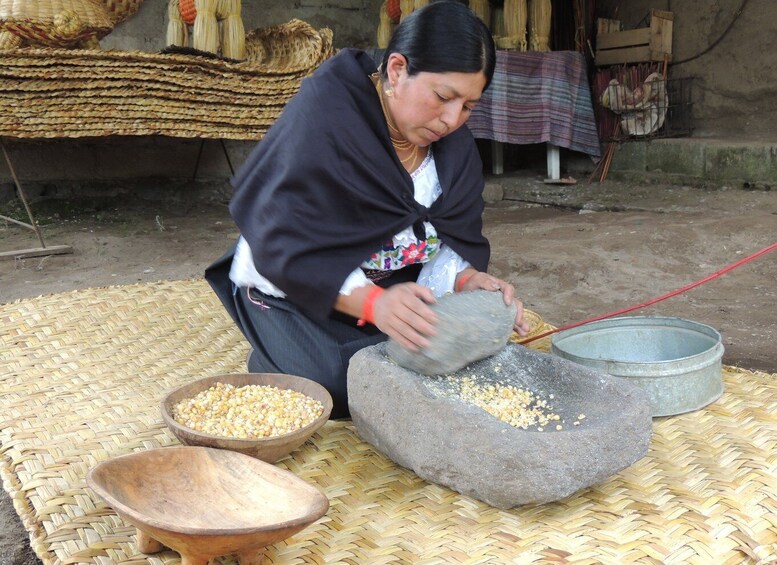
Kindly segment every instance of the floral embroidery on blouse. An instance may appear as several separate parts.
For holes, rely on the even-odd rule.
[[[416,244],[415,242],[406,248],[402,249],[402,261],[403,265],[408,265],[419,262],[423,262],[426,257],[426,248],[427,242],[425,241]]]
[[[372,254],[370,258],[362,264],[362,268],[377,270],[395,270],[414,264],[427,262],[436,255],[440,248],[440,242],[434,229],[427,225],[427,241],[414,240],[408,243],[400,244],[395,239],[384,243],[379,252]]]
[[[439,251],[441,244],[434,227],[428,222],[424,222],[426,240],[422,241],[415,237],[412,226],[407,228],[382,245],[380,250],[372,254],[369,259],[362,263],[361,267],[370,270],[396,270],[414,264],[425,263],[432,259]],[[417,176],[424,174],[424,169],[434,163],[429,153],[420,167],[410,175],[415,180]],[[436,197],[440,190],[438,185]]]

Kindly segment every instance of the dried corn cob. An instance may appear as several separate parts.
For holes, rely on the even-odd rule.
[[[218,6],[218,0],[195,0],[196,16],[193,27],[192,37],[193,47],[199,50],[214,53],[218,53],[220,36],[219,31],[219,27],[216,14]]]
[[[166,37],[166,45],[185,46],[188,42],[188,30],[179,10],[179,0],[170,0],[168,7],[168,23]]]
[[[239,60],[244,59],[245,53],[245,30],[241,15],[241,0],[221,0],[217,14],[217,17],[221,19],[221,40],[222,54],[226,57]]]

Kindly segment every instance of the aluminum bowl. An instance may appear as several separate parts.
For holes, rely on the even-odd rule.
[[[680,318],[655,316],[633,316],[608,319],[587,324],[555,334],[551,339],[551,353],[582,365],[602,371],[614,376],[625,378],[643,388],[649,395],[653,417],[669,416],[698,410],[718,399],[723,394],[722,367],[723,346],[720,333],[709,326]]]

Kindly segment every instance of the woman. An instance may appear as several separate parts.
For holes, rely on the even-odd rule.
[[[435,331],[436,316],[430,304],[445,293],[483,289],[502,292],[506,303],[517,302],[515,329],[523,335],[528,330],[512,285],[486,273],[491,248],[482,234],[482,165],[473,137],[463,125],[492,78],[495,62],[494,44],[490,32],[468,7],[454,1],[441,1],[414,12],[398,26],[376,73],[374,61],[361,50],[345,49],[323,64],[307,79],[232,180],[235,190],[229,209],[242,235],[234,248],[206,271],[206,276],[253,348],[247,363],[250,372],[282,372],[311,378],[326,387],[334,399],[333,418],[348,417],[346,378],[349,359],[357,350],[391,337],[413,351],[427,346]]]

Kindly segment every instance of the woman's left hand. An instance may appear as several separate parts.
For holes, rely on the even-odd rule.
[[[513,286],[507,282],[485,272],[470,270],[466,270],[458,275],[459,279],[467,277],[463,285],[456,287],[458,292],[476,290],[480,289],[495,292],[500,290],[503,294],[503,298],[506,305],[514,302],[516,306],[516,315],[514,325],[514,329],[519,335],[523,336],[527,335],[530,329],[528,323],[524,318],[524,310],[522,302],[515,295],[515,290]]]

